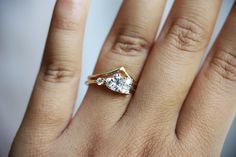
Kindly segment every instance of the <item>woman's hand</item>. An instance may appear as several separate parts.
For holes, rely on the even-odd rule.
[[[168,157],[212,157],[219,156],[228,130],[236,112],[236,6],[234,6],[227,20],[200,73],[196,75],[203,55],[210,39],[222,0],[177,0],[158,39],[155,38],[165,4],[165,0],[125,0],[101,52],[95,69],[95,73],[107,71],[124,65],[134,78],[139,81],[136,92],[130,96],[125,96],[114,93],[106,89],[91,85],[76,115],[72,119],[72,112],[76,97],[81,68],[81,53],[86,17],[89,5],[87,0],[58,0],[56,5],[41,67],[25,117],[12,146],[10,154],[11,157]]]

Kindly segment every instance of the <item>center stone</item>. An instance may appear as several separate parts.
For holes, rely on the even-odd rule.
[[[114,74],[113,76],[106,79],[106,81],[105,85],[110,89],[113,91],[118,92],[125,94],[129,94],[130,92],[130,91],[132,84],[132,79],[128,77],[123,77],[119,74]]]

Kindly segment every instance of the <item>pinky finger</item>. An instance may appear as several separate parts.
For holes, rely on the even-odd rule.
[[[86,17],[88,8],[88,0],[57,0],[55,7],[51,25],[42,62],[42,63],[30,101],[22,124],[18,133],[20,135],[27,133],[33,134],[34,138],[38,136],[44,135],[45,140],[51,140],[59,136],[62,131],[64,130],[71,118],[73,107],[76,97],[77,89],[80,76],[82,43]]]

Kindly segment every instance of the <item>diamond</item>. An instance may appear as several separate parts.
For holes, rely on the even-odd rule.
[[[112,76],[114,77],[107,78],[106,81],[106,86],[110,89],[117,92],[120,92],[120,89],[122,85],[122,78],[120,74],[116,74],[114,75]]]
[[[124,80],[125,84],[131,86],[133,82],[133,79],[129,77],[126,77]]]
[[[86,80],[86,84],[96,84],[99,86],[105,86],[109,89],[115,92],[123,94],[130,94],[134,92],[136,87],[135,83],[133,79],[128,73],[124,67],[120,67],[105,73],[97,74],[89,76],[87,82]]]
[[[120,92],[126,94],[130,94],[130,91],[132,86],[133,80],[129,77],[127,77],[123,79],[123,84],[121,89]]]
[[[96,85],[100,85],[99,86],[104,84],[105,83],[105,79],[103,78],[97,78],[96,83],[98,84]]]
[[[130,90],[132,86],[133,81],[132,78],[128,77],[123,77],[119,74],[116,74],[111,77],[107,78],[105,81],[105,85],[110,89],[113,91],[125,94],[130,94]]]

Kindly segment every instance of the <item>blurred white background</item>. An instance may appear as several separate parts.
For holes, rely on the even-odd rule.
[[[55,0],[42,1],[36,0],[0,0],[0,157],[4,157],[7,156],[11,143],[23,117],[31,92],[41,59],[48,30]],[[113,21],[122,1],[123,0],[92,0],[89,14],[85,36],[83,62],[83,70],[80,89],[76,106],[77,109],[83,97],[87,87],[83,83],[85,80],[87,75],[91,74],[97,58],[100,49]],[[222,153],[222,157],[236,157],[236,152],[235,146],[236,144],[236,134],[232,133],[236,131],[236,121],[232,127],[227,139]],[[225,0],[222,7],[211,43],[214,39],[219,31],[234,1],[235,0]],[[168,0],[167,6],[164,15],[163,20],[165,19],[174,0]]]

